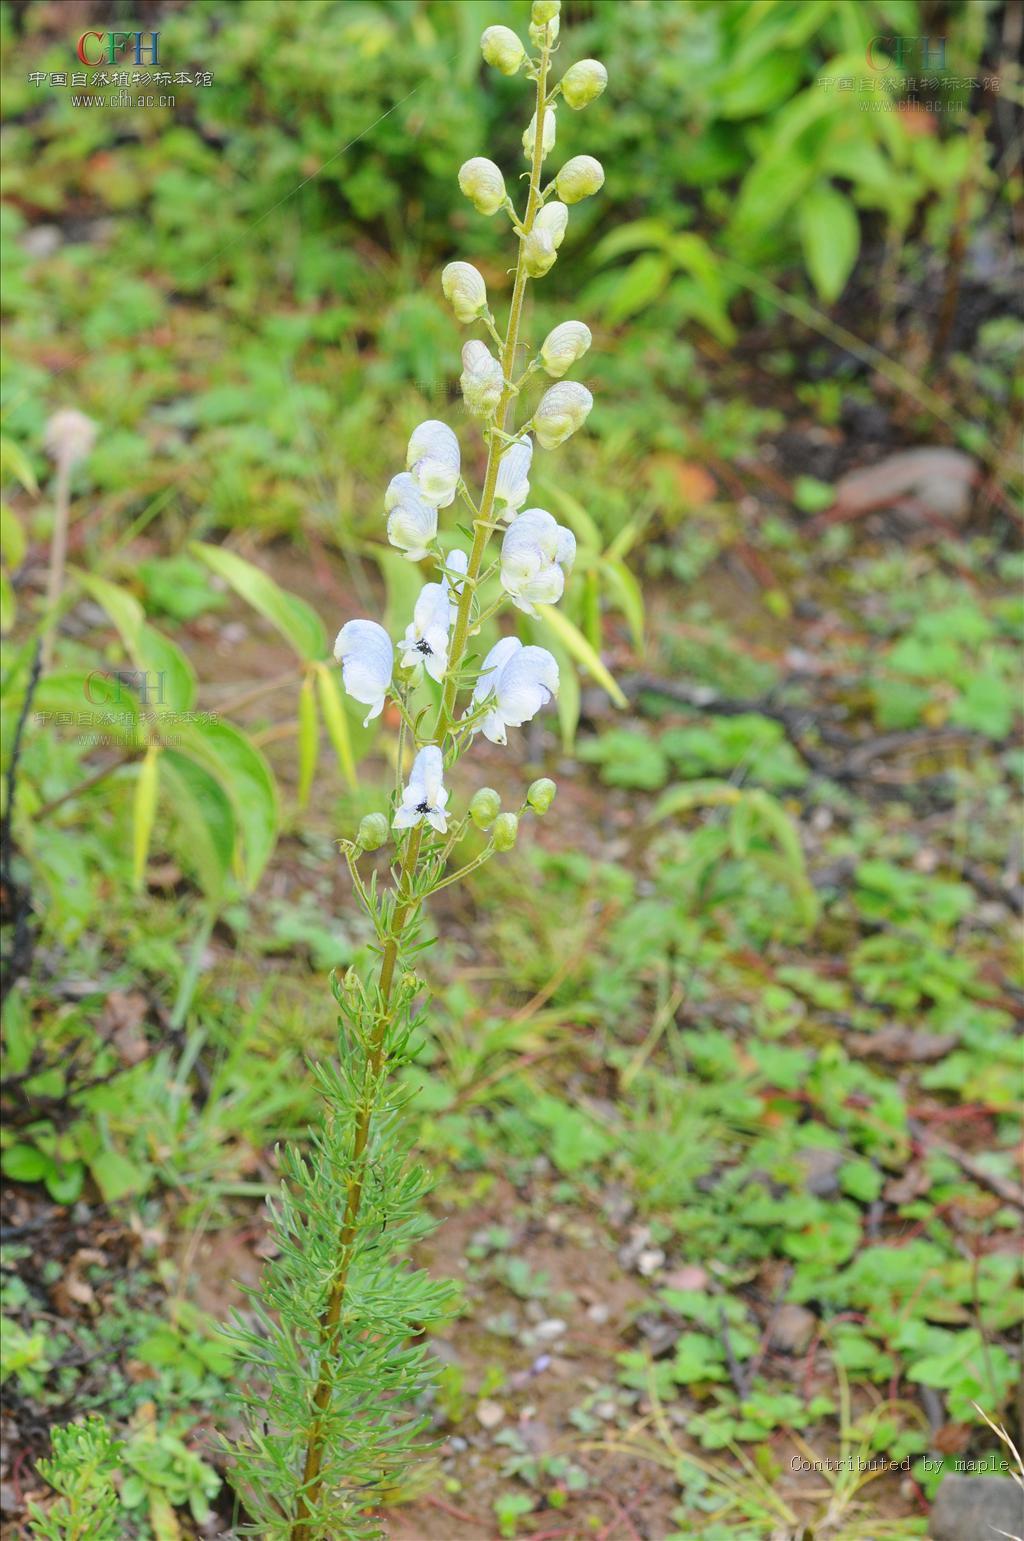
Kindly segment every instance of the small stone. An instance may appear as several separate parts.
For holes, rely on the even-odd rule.
[[[617,1405],[612,1401],[602,1401],[594,1405],[593,1411],[598,1418],[605,1422],[609,1422],[615,1419],[617,1415]]]
[[[608,1322],[610,1315],[610,1309],[604,1302],[596,1301],[587,1308],[586,1314],[589,1320],[596,1325],[603,1325]]]
[[[952,1475],[944,1476],[937,1491],[929,1520],[929,1541],[988,1541],[1000,1534],[1018,1537],[1024,1534],[1024,1493],[1011,1478]]]
[[[817,1319],[814,1314],[798,1304],[787,1303],[780,1306],[771,1319],[768,1331],[768,1345],[777,1351],[799,1355],[807,1350],[817,1328]]]
[[[504,1421],[505,1411],[501,1405],[491,1399],[483,1399],[476,1406],[475,1413],[477,1420],[486,1431],[496,1428]]]
[[[645,1277],[650,1277],[665,1263],[666,1255],[661,1248],[651,1247],[641,1251],[636,1260],[636,1268],[638,1273]]]
[[[541,1321],[533,1329],[533,1337],[540,1342],[550,1343],[563,1336],[567,1329],[566,1323],[562,1319],[550,1318]]]
[[[811,1194],[818,1197],[833,1197],[839,1193],[838,1171],[844,1160],[842,1151],[828,1147],[808,1147],[801,1152],[799,1159],[805,1170],[805,1188]]]

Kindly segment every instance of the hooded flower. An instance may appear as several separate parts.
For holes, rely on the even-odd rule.
[[[571,530],[559,525],[551,514],[541,509],[528,509],[516,517],[509,526],[503,540],[500,564],[501,583],[519,609],[534,616],[536,603],[554,604],[559,600],[564,590],[565,573],[570,569],[575,558],[576,542]]]
[[[424,666],[431,677],[440,683],[447,668],[451,609],[447,583],[428,582],[422,588],[415,604],[413,618],[400,645],[402,667],[408,669]]]
[[[524,646],[516,637],[504,637],[492,648],[485,659],[472,698],[473,707],[488,704],[489,710],[473,731],[482,731],[491,742],[505,744],[507,726],[521,726],[532,719],[557,693],[559,685],[558,667],[553,655],[539,646]]]
[[[487,292],[484,278],[473,265],[462,261],[456,261],[446,265],[442,272],[442,290],[451,305],[457,319],[463,322],[472,322],[487,310]]]
[[[495,162],[485,157],[474,157],[462,164],[459,173],[459,185],[461,190],[479,212],[489,216],[494,214],[506,200],[506,189],[502,172]]]
[[[460,477],[460,452],[458,440],[450,427],[439,420],[425,420],[412,432],[407,451],[407,466],[424,499],[437,508],[447,508],[454,499]]]
[[[419,560],[428,554],[428,550],[437,533],[437,507],[425,497],[413,475],[404,472],[393,477],[385,493],[385,511],[388,515],[387,532],[390,543],[400,549],[411,560]]]
[[[565,204],[574,204],[600,190],[605,180],[604,171],[599,161],[588,155],[578,155],[570,159],[560,170],[555,179],[558,196]]]
[[[487,28],[481,36],[481,49],[485,61],[506,75],[515,74],[522,64],[526,51],[519,37],[507,26],[495,25]]]
[[[606,68],[600,61],[588,58],[575,62],[564,74],[561,81],[563,97],[569,107],[577,111],[583,109],[603,93],[608,83],[608,76]]]
[[[541,155],[542,161],[554,146],[556,138],[556,117],[553,107],[546,107],[543,116]],[[525,156],[528,161],[532,160],[536,135],[537,115],[535,111],[529,125],[522,135],[522,143]]]
[[[529,493],[529,473],[533,452],[533,442],[528,436],[505,448],[499,461],[494,497],[494,513],[496,518],[511,519],[521,508]]]
[[[581,426],[592,409],[593,397],[587,388],[575,381],[561,381],[548,389],[538,405],[534,415],[534,427],[537,439],[543,448],[549,449],[559,446]]]
[[[338,634],[334,648],[334,657],[341,663],[344,688],[353,699],[370,707],[363,726],[381,714],[392,678],[394,651],[392,641],[382,626],[370,620],[356,619],[346,623]]]
[[[546,203],[537,213],[534,221],[533,232],[539,231],[549,236],[556,250],[561,246],[566,230],[570,213],[566,204],[557,200]]]
[[[447,815],[445,810],[450,795],[443,785],[443,757],[439,746],[431,744],[423,747],[415,756],[408,783],[403,792],[401,802],[394,815],[393,826],[397,829],[404,829],[426,821],[441,834],[447,833]]]
[[[591,347],[592,335],[589,328],[582,322],[570,320],[555,327],[545,339],[540,351],[543,364],[547,373],[554,378],[561,378],[567,371]]]
[[[481,418],[487,418],[494,412],[501,398],[504,387],[504,379],[500,362],[493,356],[483,341],[473,340],[464,345],[462,352],[463,370],[460,381],[464,400],[469,413]]]

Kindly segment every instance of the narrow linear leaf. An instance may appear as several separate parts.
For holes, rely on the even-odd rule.
[[[316,671],[317,688],[328,734],[335,749],[342,774],[351,790],[355,790],[358,785],[358,779],[350,729],[336,679],[327,665],[320,665]]]
[[[307,806],[318,757],[319,743],[319,723],[315,690],[315,681],[313,675],[307,675],[301,686],[298,709],[298,741],[299,761],[298,802],[300,809]]]
[[[537,607],[538,613],[549,628],[569,652],[605,690],[614,704],[624,709],[628,703],[621,689],[596,652],[575,624],[554,606],[541,604]]]
[[[322,621],[312,606],[298,596],[284,590],[265,572],[230,550],[200,542],[192,542],[189,549],[223,579],[247,602],[275,627],[305,662],[322,661],[327,651],[327,635]]]
[[[133,885],[136,893],[142,890],[154,823],[158,792],[160,747],[155,745],[148,748],[138,772],[133,805]]]
[[[623,561],[602,558],[601,571],[618,604],[629,626],[637,652],[642,654],[644,647],[645,607],[639,582]]]
[[[220,785],[230,802],[242,847],[242,868],[247,887],[256,885],[276,842],[279,816],[276,784],[266,759],[241,731],[227,721],[192,721],[181,725],[177,731],[186,754],[200,763]]]

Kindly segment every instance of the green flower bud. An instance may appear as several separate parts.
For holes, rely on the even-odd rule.
[[[388,821],[385,815],[379,812],[369,814],[363,817],[358,828],[356,839],[359,846],[366,851],[373,851],[378,849],[386,843],[389,837],[389,828]]]
[[[537,46],[542,46],[546,43],[552,44],[557,40],[559,29],[560,0],[535,0],[532,8],[529,35],[532,42]]]
[[[573,364],[581,358],[591,346],[592,336],[590,329],[583,323],[575,320],[562,323],[549,333],[541,347],[541,359],[546,372],[554,378],[561,378]]]
[[[532,278],[543,277],[555,263],[557,255],[556,247],[551,235],[535,228],[524,238],[523,249],[524,264],[527,275]]]
[[[513,75],[518,71],[525,57],[526,49],[514,31],[504,25],[495,25],[487,28],[481,36],[481,49],[484,61],[506,75]]]
[[[550,807],[555,797],[557,789],[555,782],[549,778],[540,778],[532,783],[528,790],[526,800],[529,807],[539,815],[544,815]]]
[[[470,199],[477,211],[488,216],[493,215],[504,203],[506,196],[506,187],[500,168],[492,161],[484,157],[474,157],[464,163],[460,169],[458,178],[461,191]]]
[[[544,110],[542,141],[542,161],[554,146],[556,138],[556,119],[554,109],[549,107]],[[528,161],[532,161],[536,130],[536,111],[522,136],[522,143],[525,157]]]
[[[516,814],[509,812],[503,812],[496,819],[492,833],[492,839],[495,850],[503,852],[512,849],[516,844],[518,832],[518,818]]]
[[[596,193],[603,186],[605,178],[603,169],[599,161],[589,155],[579,155],[570,159],[557,174],[555,180],[559,198],[566,204],[574,204]]]
[[[469,806],[469,815],[475,825],[480,829],[486,831],[500,814],[501,808],[501,800],[498,793],[490,787],[482,787],[474,795]]]
[[[442,290],[452,307],[457,319],[463,322],[473,322],[487,309],[487,293],[484,278],[473,265],[459,260],[446,265],[442,273]]]
[[[572,110],[581,110],[601,95],[607,86],[608,77],[606,67],[595,59],[583,59],[574,64],[565,72],[561,82],[563,98]]]

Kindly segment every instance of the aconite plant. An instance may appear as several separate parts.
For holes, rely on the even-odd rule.
[[[357,898],[374,930],[373,966],[331,980],[340,1013],[337,1060],[313,1069],[325,1112],[308,1152],[284,1151],[282,1190],[272,1209],[277,1250],[237,1337],[249,1367],[243,1396],[247,1433],[235,1450],[235,1479],[250,1519],[238,1531],[304,1541],[378,1536],[375,1507],[402,1484],[422,1450],[432,1364],[421,1327],[447,1314],[453,1288],[411,1268],[409,1251],[432,1227],[422,1205],[429,1177],[410,1157],[404,1114],[407,1082],[395,1078],[416,1052],[423,985],[415,970],[422,907],[435,894],[515,845],[520,818],[548,811],[557,790],[549,778],[533,781],[517,809],[503,809],[497,792],[481,786],[461,809],[449,798],[448,773],[482,734],[495,744],[533,718],[559,690],[559,671],[553,654],[508,632],[482,657],[473,639],[506,604],[528,614],[559,601],[575,554],[574,535],[543,508],[527,507],[533,447],[553,451],[585,423],[593,402],[586,386],[563,378],[592,344],[588,326],[570,319],[555,327],[535,351],[519,339],[527,287],[555,264],[574,204],[600,190],[605,177],[598,160],[574,155],[545,183],[544,163],[555,147],[558,108],[583,109],[605,90],[607,71],[596,59],[574,62],[555,84],[551,78],[559,31],[559,0],[533,0],[528,49],[510,28],[492,25],[482,36],[483,59],[504,75],[524,74],[535,86],[535,108],[522,140],[529,171],[523,206],[518,209],[497,163],[476,155],[459,170],[459,186],[481,215],[507,216],[518,251],[507,325],[501,336],[480,271],[465,261],[451,261],[441,275],[441,288],[459,321],[482,332],[462,347],[461,395],[487,446],[486,472],[477,501],[463,478],[459,440],[449,424],[423,421],[409,439],[405,468],[392,478],[384,497],[387,537],[408,559],[431,567],[404,635],[396,639],[375,619],[350,619],[342,626],[335,647],[345,689],[375,719],[390,701],[399,718],[398,776],[389,814],[370,813],[342,848]],[[360,867],[362,856],[390,847],[390,882]],[[466,551],[455,527],[442,538],[438,519],[454,506],[465,508]],[[428,709],[415,711],[409,699],[425,673],[437,684]],[[537,374],[554,380],[528,408]],[[482,584],[501,598],[483,605]]]

